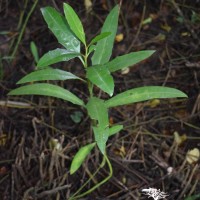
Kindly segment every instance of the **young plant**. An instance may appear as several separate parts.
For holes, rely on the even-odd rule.
[[[113,96],[115,86],[112,74],[114,72],[133,65],[151,56],[156,51],[150,50],[145,50],[137,52],[132,52],[128,54],[117,57],[110,61],[115,38],[117,30],[119,11],[119,6],[117,5],[111,10],[104,23],[100,34],[95,37],[88,43],[85,34],[81,21],[71,6],[65,3],[63,6],[65,17],[51,7],[46,7],[41,9],[44,18],[49,28],[63,47],[52,50],[42,56],[37,63],[37,70],[27,75],[17,82],[17,84],[22,84],[30,82],[34,82],[33,84],[25,85],[11,91],[8,95],[41,95],[55,97],[72,103],[81,106],[86,109],[91,120],[91,124],[94,135],[94,142],[81,147],[73,159],[70,169],[70,174],[75,173],[83,163],[86,157],[97,144],[100,151],[103,156],[103,160],[99,167],[93,176],[107,163],[110,171],[109,176],[93,187],[88,191],[78,195],[78,194],[85,186],[89,180],[69,199],[77,199],[89,193],[107,181],[112,175],[112,167],[106,153],[106,145],[109,137],[123,129],[123,125],[114,125],[110,126],[108,112],[109,108],[148,100],[158,98],[164,98],[187,97],[185,93],[173,88],[157,86],[148,86],[131,89]],[[88,99],[84,99],[84,101],[70,91],[59,86],[48,83],[34,83],[40,81],[60,80],[64,81],[71,79],[76,79],[82,82],[88,86],[89,95]],[[51,65],[60,62],[67,61],[74,58],[78,58],[81,62],[85,70],[85,80],[72,73],[51,67]],[[93,92],[93,87],[97,87],[110,96],[107,100],[95,96]],[[81,52],[81,44],[83,45],[85,51]],[[89,55],[91,59],[89,62]],[[88,63],[92,63],[90,66]]]

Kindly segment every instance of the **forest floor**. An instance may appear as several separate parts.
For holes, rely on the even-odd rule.
[[[114,74],[115,82],[115,94],[128,89],[143,86],[156,85],[174,87],[186,93],[189,98],[168,99],[156,100],[117,107],[110,110],[110,123],[116,123],[125,125],[123,131],[111,137],[107,144],[107,152],[113,166],[114,173],[111,179],[92,193],[80,199],[144,200],[149,199],[147,194],[142,193],[142,189],[154,188],[164,192],[169,196],[162,199],[173,200],[191,200],[200,199],[200,174],[199,161],[188,162],[188,152],[194,149],[200,150],[200,2],[196,0],[191,1],[171,0],[162,1],[156,0],[147,1],[123,0],[119,18],[118,34],[116,39],[112,57],[135,51],[146,50],[157,50],[150,58],[124,71],[119,71]],[[35,69],[34,60],[30,50],[30,42],[34,41],[41,56],[49,50],[59,47],[58,43],[48,28],[39,9],[46,6],[51,6],[63,13],[63,2],[67,2],[76,10],[84,25],[88,41],[98,33],[104,20],[117,1],[110,0],[93,1],[92,10],[88,13],[83,1],[64,1],[54,0],[40,1],[25,25],[26,19],[34,2],[30,0],[2,0],[0,4],[0,200],[62,200],[67,199],[83,185],[96,170],[102,158],[97,149],[93,151],[75,175],[69,175],[69,168],[73,157],[79,148],[92,139],[88,116],[85,110],[61,100],[39,96],[7,96],[8,92],[17,87],[16,82],[22,77]],[[87,99],[87,92],[84,84],[74,81],[69,81],[66,83],[59,83],[83,98]],[[76,60],[56,65],[83,77],[84,72]],[[90,182],[86,187],[85,191],[108,176],[108,170],[105,166]],[[62,151],[57,151],[50,146],[52,139],[57,139],[62,146]],[[82,121],[76,122],[71,118],[79,113]],[[18,45],[17,43],[24,25],[25,30]]]

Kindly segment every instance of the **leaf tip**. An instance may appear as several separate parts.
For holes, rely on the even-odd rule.
[[[188,95],[186,93],[182,92],[182,96],[181,97],[189,98],[188,97]]]
[[[112,97],[114,93],[114,90],[113,90],[109,92],[109,96]]]
[[[70,170],[70,175],[73,175],[75,172],[75,170],[71,169]]]
[[[153,55],[156,51],[157,50],[150,50],[150,51]]]
[[[40,8],[40,10],[43,14],[45,8]]]
[[[14,90],[16,89],[12,90],[8,93],[7,94],[8,96],[12,95],[16,95],[14,91],[16,91]]]
[[[17,82],[16,83],[17,85],[20,84],[24,83],[20,80]]]

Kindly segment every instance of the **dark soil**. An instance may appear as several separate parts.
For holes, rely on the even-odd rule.
[[[115,94],[128,89],[141,86],[156,85],[173,87],[183,91],[188,94],[188,98],[144,102],[131,105],[114,108],[110,110],[110,123],[124,124],[124,130],[109,139],[107,150],[114,170],[114,176],[106,183],[83,199],[143,200],[149,197],[142,193],[142,189],[155,188],[165,192],[170,195],[163,199],[172,200],[183,200],[190,196],[200,194],[200,176],[199,161],[189,164],[186,160],[186,155],[188,151],[196,148],[200,149],[200,2],[196,0],[191,1],[169,0],[164,1],[152,0],[148,1],[124,0],[122,4],[119,22],[118,34],[123,34],[123,40],[115,42],[113,57],[134,51],[145,50],[156,50],[155,54],[148,59],[134,66],[125,74],[120,71],[115,73]],[[0,0],[0,7],[0,200],[62,200],[67,199],[83,185],[98,168],[102,158],[97,149],[91,153],[79,171],[73,175],[69,175],[69,169],[72,158],[79,148],[93,139],[86,111],[72,104],[57,99],[38,96],[22,96],[8,97],[6,93],[17,87],[16,82],[22,77],[35,69],[34,60],[30,50],[30,42],[34,41],[38,48],[40,56],[50,50],[60,47],[55,38],[49,30],[39,9],[46,6],[51,6],[63,12],[62,6],[63,2],[67,2],[76,10],[84,25],[88,41],[98,33],[104,20],[117,1],[102,0],[98,1],[94,0],[92,12],[87,14],[83,1],[61,1],[55,0],[39,1],[27,24],[21,41],[13,58],[11,58],[21,30],[34,1],[18,0]],[[57,83],[72,91],[86,102],[88,93],[85,85],[77,81],[70,81]],[[77,59],[56,66],[83,77],[84,73]],[[86,187],[85,191],[108,176],[108,170],[105,166]],[[49,144],[52,139],[57,139],[63,147],[61,151],[50,148]],[[75,123],[70,116],[77,111],[81,112],[83,115],[80,123]],[[175,131],[180,137],[181,142],[179,145],[174,137]],[[141,24],[147,19],[152,20],[148,23]],[[102,98],[107,98],[106,94],[102,94]],[[190,198],[190,200],[200,199],[200,198]],[[18,24],[22,16],[22,23]],[[96,89],[97,95],[100,90]]]

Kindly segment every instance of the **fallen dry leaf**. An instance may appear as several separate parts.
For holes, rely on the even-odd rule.
[[[184,134],[180,136],[178,132],[176,130],[174,133],[174,139],[176,143],[178,146],[182,144],[187,138],[186,134]]]
[[[190,164],[196,163],[199,159],[200,157],[200,152],[198,148],[195,148],[187,152],[186,157],[186,161]]]

